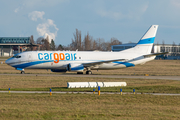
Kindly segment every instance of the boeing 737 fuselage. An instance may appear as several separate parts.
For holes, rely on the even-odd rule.
[[[15,55],[11,58],[5,61],[7,62],[5,63],[24,73],[24,69],[51,69],[52,72],[60,72],[73,71],[79,73],[83,73],[83,71],[86,71],[86,74],[92,74],[91,70],[102,70],[117,69],[121,68],[130,67],[140,64],[143,64],[154,59],[157,54],[153,54],[151,53],[158,26],[159,25],[152,25],[142,38],[139,41],[135,47],[118,52],[107,52],[93,51],[95,52],[89,51],[33,51],[23,52]]]

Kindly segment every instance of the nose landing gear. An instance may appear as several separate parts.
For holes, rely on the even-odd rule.
[[[21,71],[21,74],[25,74],[24,69],[22,68],[17,68],[15,69]]]

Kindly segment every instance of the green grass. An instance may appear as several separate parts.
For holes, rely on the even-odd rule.
[[[180,104],[180,96],[164,96],[142,95],[116,95],[118,94],[112,95],[99,95],[101,96],[90,94],[92,95],[82,94],[53,94],[51,97],[47,94],[0,94],[0,100],[1,98],[0,105],[1,103],[0,110],[0,118],[3,119],[19,119],[17,120],[24,119],[22,120],[29,119],[36,119],[40,120],[47,119],[94,119],[100,120],[99,119],[105,120],[114,119],[180,119],[180,109],[178,105]]]
[[[12,57],[10,57],[0,57],[0,59],[8,59]]]
[[[101,88],[102,93],[103,92],[119,92],[121,88],[122,90],[123,88],[123,92],[132,92],[135,88],[136,92],[145,93],[180,93],[180,81],[166,80],[160,80],[140,79],[134,79],[108,78],[88,78],[68,77],[63,77],[55,76],[57,77],[49,76],[11,76],[1,75],[0,86],[0,90],[8,90],[8,88],[11,88],[11,90],[18,91],[49,91],[50,87],[53,91],[79,91],[85,91],[89,92],[93,91],[94,88],[67,88],[67,82],[126,82],[128,86],[124,87],[109,87]],[[95,88],[96,90],[97,92],[97,88]]]
[[[79,119],[94,120],[125,119],[161,119],[165,120],[174,119],[180,119],[180,107],[179,109],[180,101],[180,96],[158,96],[141,94],[139,95],[134,95],[126,94],[121,96],[120,94],[102,94],[99,96],[96,94],[57,94],[53,93],[51,97],[49,94],[28,94],[0,93],[0,119],[5,120],[13,119],[14,120],[39,119],[37,120],[52,119]],[[122,88],[123,92],[131,92],[134,88],[136,92],[145,93],[180,93],[180,81],[166,80],[135,79],[113,78],[94,78],[82,77],[78,78],[74,77],[50,76],[38,76],[38,74],[55,74],[51,72],[44,70],[26,70],[26,74],[37,74],[37,76],[18,76],[14,75],[10,76],[6,75],[0,75],[0,90],[5,90],[7,91],[10,86],[12,92],[13,90],[36,91],[49,91],[50,87],[54,91],[91,91],[95,88],[78,88],[69,89],[66,87],[68,82],[128,82],[126,87],[113,87],[101,88],[101,91],[108,92],[119,92],[121,88]],[[93,71],[94,74],[115,75],[141,75],[148,74],[157,76],[160,75],[180,76],[180,61],[178,60],[166,61],[156,60],[143,65],[130,68],[116,70],[98,71]],[[4,64],[0,64],[0,73],[12,73],[19,74],[20,72],[11,67]],[[76,74],[74,73],[66,73],[69,74]]]
[[[162,86],[147,86],[137,87],[133,86],[127,87],[107,87],[105,88],[101,87],[101,92],[120,92],[120,88],[121,90],[122,88],[123,92],[133,92],[133,90],[134,88],[136,92],[141,93],[180,93],[180,87],[178,86],[166,86],[160,85]],[[91,92],[95,89],[96,93],[98,90],[98,88],[75,88],[59,87],[50,87],[46,88],[11,88],[11,91],[50,91],[48,90],[52,89],[52,91],[58,91],[75,92]],[[9,89],[7,88],[5,89],[0,89],[1,91],[4,90],[2,91],[6,91]]]

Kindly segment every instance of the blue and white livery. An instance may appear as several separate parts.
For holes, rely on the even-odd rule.
[[[79,73],[83,73],[83,71],[86,71],[86,74],[92,74],[91,70],[100,70],[117,69],[122,68],[131,67],[135,66],[139,64],[143,64],[154,59],[156,55],[163,54],[165,53],[153,54],[151,54],[152,47],[155,39],[156,34],[158,27],[158,25],[152,25],[142,38],[139,41],[135,47],[118,52],[101,52],[93,51],[95,52],[89,51],[32,51],[20,53],[15,55],[11,58],[5,61],[7,62],[5,63],[24,73],[24,69],[51,69],[52,72],[60,72],[73,71]]]

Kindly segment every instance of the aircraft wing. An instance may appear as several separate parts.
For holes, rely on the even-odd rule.
[[[167,54],[170,52],[165,52],[163,53],[154,53],[146,55],[144,55],[144,57],[148,57],[160,55]]]
[[[108,63],[118,61],[122,61],[126,59],[115,59],[117,60],[113,60],[101,61],[95,62],[83,63],[83,66],[87,67],[92,66],[99,65],[104,63]]]

